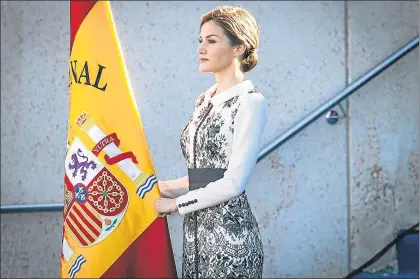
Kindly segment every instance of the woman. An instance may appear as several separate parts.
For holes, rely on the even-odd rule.
[[[201,21],[198,54],[200,61],[199,68],[200,72],[214,72],[216,83],[197,98],[194,112],[181,136],[181,146],[188,168],[188,176],[173,180],[158,182],[162,197],[156,201],[156,208],[160,217],[177,211],[184,216],[183,278],[213,278],[236,277],[261,278],[263,267],[263,249],[258,225],[248,203],[245,191],[246,186],[259,154],[266,118],[266,104],[263,96],[254,87],[251,81],[245,79],[244,74],[256,66],[258,58],[259,31],[255,19],[248,11],[236,7],[224,6],[204,14]]]

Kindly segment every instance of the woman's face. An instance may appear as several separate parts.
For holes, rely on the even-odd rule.
[[[223,29],[217,24],[212,20],[203,24],[200,33],[199,43],[200,43],[199,47],[197,51],[199,58],[199,72],[219,72],[232,64],[235,58],[235,47],[231,46],[229,39],[225,34]]]

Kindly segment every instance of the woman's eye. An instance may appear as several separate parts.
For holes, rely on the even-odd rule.
[[[214,40],[209,40],[209,43],[214,44],[212,43],[216,43],[216,41]]]
[[[202,43],[202,39],[198,39],[198,42],[201,43]]]

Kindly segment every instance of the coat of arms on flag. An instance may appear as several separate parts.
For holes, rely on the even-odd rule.
[[[154,202],[159,195],[155,174],[141,122],[127,73],[109,3],[105,1],[72,1],[70,2],[71,22],[71,52],[69,66],[69,116],[67,146],[65,162],[64,188],[63,235],[61,262],[61,278],[125,278],[129,277],[144,278],[176,278],[175,267],[166,219],[157,217],[154,207]]]

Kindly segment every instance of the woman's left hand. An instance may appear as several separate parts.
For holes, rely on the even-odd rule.
[[[162,198],[158,198],[156,201],[156,210],[158,214],[158,217],[163,217],[167,215],[177,211],[176,199]]]

